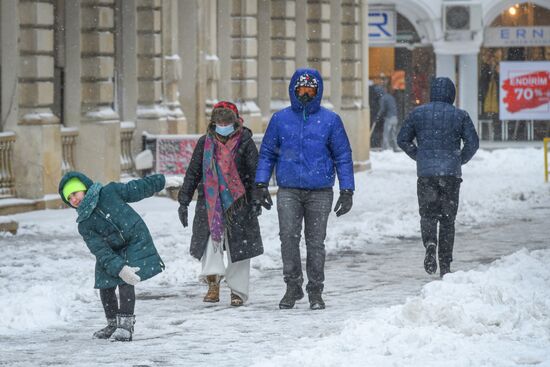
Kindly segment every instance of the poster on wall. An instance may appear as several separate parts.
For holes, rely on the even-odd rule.
[[[550,120],[550,61],[535,61],[531,62],[500,62],[500,85],[499,118],[502,120]]]
[[[193,151],[198,140],[198,136],[187,136],[169,137],[159,136],[156,140],[156,150],[155,155],[156,163],[155,172],[168,175],[184,175],[189,164],[190,163]]]

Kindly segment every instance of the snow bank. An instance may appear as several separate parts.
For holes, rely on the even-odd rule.
[[[434,281],[424,286],[421,295],[408,299],[405,304],[389,308],[370,310],[363,320],[351,320],[341,333],[318,339],[303,339],[294,350],[268,360],[258,360],[257,366],[466,366],[481,365],[485,366],[550,365],[550,249],[530,252],[525,249],[493,263],[490,267],[479,270],[449,274],[441,281]]]

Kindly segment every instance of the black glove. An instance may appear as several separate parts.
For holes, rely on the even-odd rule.
[[[253,212],[257,215],[261,214],[261,207],[263,206],[265,209],[270,210],[273,204],[268,188],[267,184],[263,183],[257,183],[255,187],[252,191],[251,199],[252,199]]]
[[[188,226],[188,207],[183,205],[180,205],[178,209],[178,211],[179,219],[182,224],[184,228]]]
[[[345,214],[351,210],[353,203],[353,191],[351,190],[341,190],[340,195],[336,203],[334,210],[334,212],[336,212],[337,217],[341,216],[341,215]]]

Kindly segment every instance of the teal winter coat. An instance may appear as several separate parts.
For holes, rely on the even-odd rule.
[[[95,275],[95,289],[111,288],[125,283],[118,275],[124,265],[141,268],[136,274],[143,280],[149,279],[164,270],[164,264],[155,247],[149,231],[143,220],[127,203],[140,201],[163,189],[165,185],[165,179],[163,175],[154,175],[124,183],[111,182],[103,187],[99,184],[95,184],[84,174],[77,172],[68,172],[62,179],[59,185],[59,192],[63,200],[70,206],[62,194],[63,187],[70,178],[77,177],[88,189],[85,199],[81,203],[78,209],[79,215],[77,219],[79,231],[89,249],[96,258]]]

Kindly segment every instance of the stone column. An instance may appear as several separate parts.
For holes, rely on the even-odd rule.
[[[138,85],[137,80],[137,5],[136,0],[116,0],[116,53],[115,62],[116,66],[117,108],[121,121],[128,122],[135,122],[137,118]],[[137,145],[141,147],[140,137],[134,136],[133,146]]]
[[[307,31],[308,29],[307,25],[308,11],[308,0],[295,0],[296,7],[295,8],[295,15],[296,53],[296,68],[302,68],[308,66],[308,41],[307,43],[308,35]]]
[[[436,51],[436,77],[447,77],[451,79],[456,85],[456,56],[447,54],[437,53]]]
[[[272,33],[275,29],[272,13],[272,8],[277,6],[278,1],[264,0],[258,0],[258,24],[263,24],[267,26],[258,26],[258,91],[258,105],[260,109],[262,117],[262,126],[267,126],[271,113],[272,89],[272,77],[273,73],[272,66]]]
[[[478,122],[478,59],[477,54],[466,54],[459,56],[459,81],[458,85],[459,101],[459,107],[467,111],[469,114],[477,130]]]
[[[344,1],[338,0],[330,0],[330,29],[329,33],[330,43],[330,77],[331,93],[326,97],[330,96],[330,100],[336,112],[340,113],[342,105],[342,69],[346,60],[342,59],[343,43],[344,42],[343,35],[343,13]],[[351,41],[354,41],[352,34]]]
[[[218,90],[220,74],[220,61],[218,55],[218,46],[217,23],[218,18],[217,7],[217,0],[209,0],[204,2],[203,12],[204,16],[204,41],[205,83],[205,110],[200,114],[210,116],[214,104],[218,102]],[[201,131],[202,133],[205,129],[208,121],[205,118]]]
[[[271,45],[272,50],[271,63],[272,76],[271,97],[271,113],[289,105],[289,99],[288,90],[290,81],[293,74],[296,69],[296,61],[297,53],[303,53],[305,61],[305,53],[297,49],[296,19],[297,5],[296,1],[291,1],[280,0],[276,1],[272,1],[272,7],[271,22],[272,26]],[[305,29],[305,16],[303,22]],[[305,31],[304,33],[304,42],[305,40]]]
[[[164,134],[168,133],[167,115],[167,109],[162,100],[163,85],[162,78],[162,4],[161,0],[137,0],[137,27],[138,37],[137,41],[138,77],[138,105],[136,131],[136,135],[140,137],[144,131],[154,134]]]
[[[360,143],[354,153],[356,160],[365,162],[365,168],[370,170],[370,140],[371,136],[370,125],[369,85],[369,50],[368,35],[369,31],[368,22],[368,0],[360,0],[360,27],[359,32],[360,45],[359,43],[360,51],[359,55],[360,59],[360,68],[359,72],[361,77],[360,83],[361,97],[361,122],[358,128],[357,133]]]
[[[324,86],[323,98],[322,103],[326,107],[332,110],[333,106],[331,102],[331,64],[330,60],[331,42],[331,26],[330,0],[308,0],[307,25],[308,66],[319,70],[323,78]]]
[[[81,19],[80,15],[81,7],[81,0],[64,1],[65,13],[65,28],[64,32],[65,40],[65,61],[64,100],[63,106],[64,110],[64,119],[63,124],[68,127],[79,127],[81,115],[81,53]]]
[[[14,32],[13,36],[19,36],[19,47],[15,46],[14,50],[1,50],[13,56],[12,51],[18,52],[19,66],[8,71],[16,75],[18,86],[9,94],[13,104],[17,104],[19,108],[17,126],[8,126],[18,134],[14,149],[14,166],[17,196],[34,199],[44,199],[46,195],[55,195],[61,175],[61,162],[62,158],[61,139],[59,119],[51,112],[54,101],[54,4],[37,1],[2,1],[2,24],[5,16],[12,17],[8,22]],[[2,28],[2,38],[6,28]],[[4,70],[9,65],[2,65]],[[17,28],[17,18],[20,24]]]
[[[368,130],[369,124],[369,118],[365,118],[362,101],[361,92],[361,76],[368,80],[368,75],[364,76],[361,75],[361,29],[360,25],[361,13],[361,7],[360,0],[347,0],[337,1],[331,0],[336,3],[341,3],[341,16],[340,20],[341,32],[330,32],[332,33],[341,33],[340,45],[341,43],[340,63],[338,63],[340,70],[340,74],[333,74],[333,79],[339,75],[339,86],[334,79],[333,84],[333,93],[342,97],[339,101],[335,100],[334,104],[339,103],[341,116],[351,141],[354,161],[364,163],[369,157],[369,146],[370,138]],[[337,85],[339,90],[335,90]]]
[[[120,156],[121,152],[120,137],[120,123],[118,114],[114,110],[114,41],[114,0],[81,0],[81,85],[82,89],[81,111],[82,115],[76,152],[76,165],[94,180],[106,182],[120,179]]]
[[[178,0],[169,0],[164,2],[164,6],[162,14],[163,20],[163,31],[162,36],[164,60],[163,77],[164,75],[164,89],[165,103],[168,109],[167,123],[168,127],[168,133],[173,134],[183,134],[187,132],[187,123],[180,104],[178,96],[178,83],[181,76],[181,60],[178,54],[178,48],[177,44],[178,36],[178,14],[177,10],[178,4]]]
[[[199,19],[197,15],[199,11],[199,0],[187,0],[185,1],[180,1],[178,5],[179,23],[178,21],[179,40],[178,44],[180,52],[182,71],[181,78],[179,81],[179,99],[185,115],[188,121],[188,133],[195,133],[200,130],[200,126],[204,124],[204,113],[199,113],[200,108],[200,104],[197,97],[198,75],[197,71],[199,68],[199,54],[200,54],[198,41],[199,37]]]
[[[240,112],[247,126],[254,132],[262,132],[263,129],[260,110],[257,104],[258,92],[258,47],[257,0],[231,0],[232,7],[230,12],[231,16],[231,59],[230,63],[231,77],[231,99],[237,103]]]

